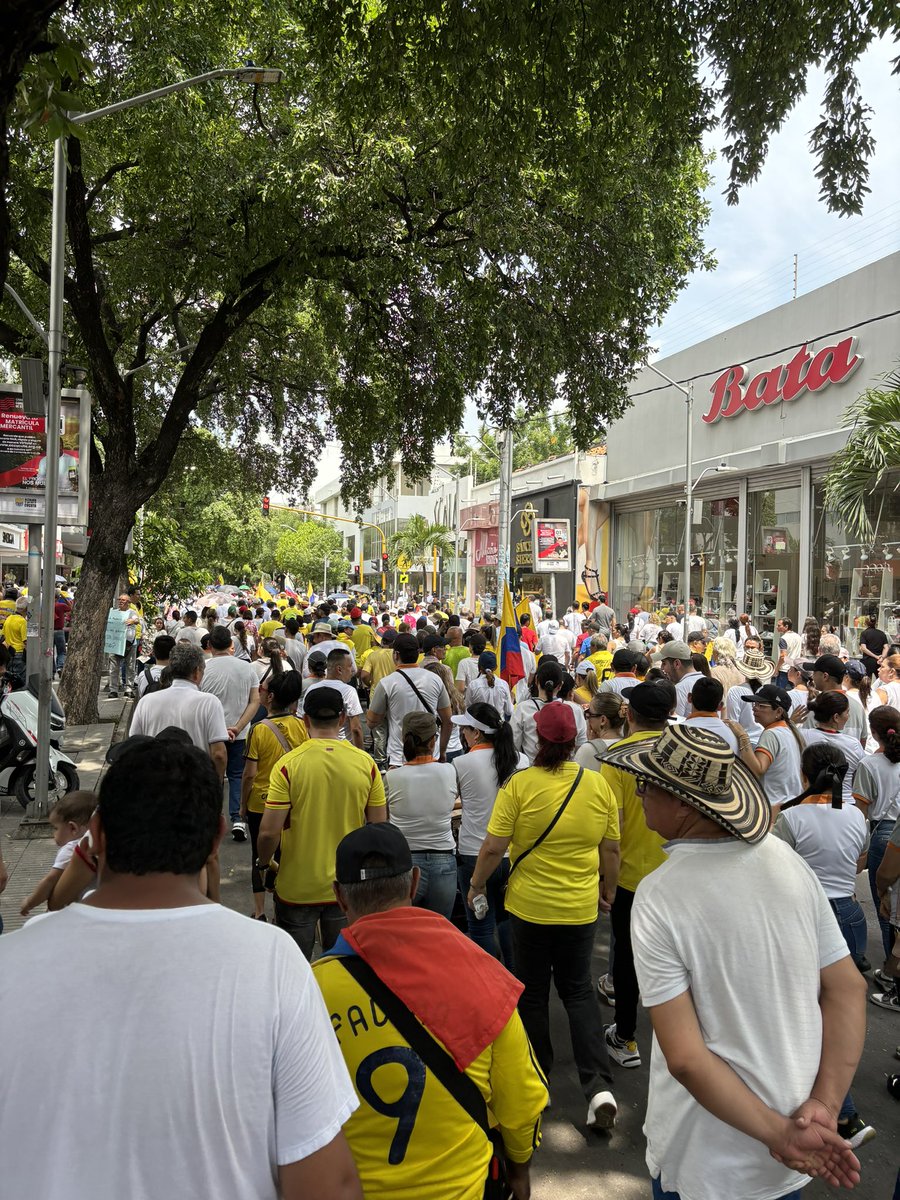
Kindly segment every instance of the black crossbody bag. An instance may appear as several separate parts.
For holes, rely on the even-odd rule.
[[[407,683],[427,712],[435,718],[436,732],[439,737],[441,732],[441,723],[435,711],[425,698],[405,671],[394,672]]]
[[[507,888],[513,873],[520,863],[546,839],[560,819],[574,794],[584,774],[584,768],[579,766],[578,772],[572,785],[558,810],[550,822],[534,843],[511,863],[509,873],[507,877]]]
[[[483,1095],[472,1079],[457,1067],[454,1061],[418,1020],[411,1011],[366,962],[357,956],[341,956],[335,957],[391,1022],[426,1067],[481,1129],[492,1147],[484,1191],[484,1200],[508,1200],[512,1195],[507,1179],[502,1139],[498,1131],[491,1128]]]

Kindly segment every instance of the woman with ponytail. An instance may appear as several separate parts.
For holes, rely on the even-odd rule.
[[[825,691],[809,702],[807,706],[815,722],[814,728],[804,730],[803,735],[807,746],[824,742],[834,745],[841,751],[847,765],[843,783],[843,799],[845,804],[853,804],[853,783],[858,766],[864,756],[862,746],[858,738],[843,731],[850,717],[850,700],[842,691]]]
[[[900,710],[887,705],[874,708],[869,715],[869,729],[877,745],[876,753],[863,756],[853,783],[853,797],[869,822],[871,838],[867,861],[870,888],[878,917],[886,960],[890,955],[893,939],[890,922],[881,915],[876,884],[876,874],[881,863],[894,826],[900,814]]]
[[[478,676],[468,683],[465,695],[465,705],[468,710],[475,703],[488,703],[500,713],[504,720],[510,720],[513,715],[513,705],[509,686],[504,680],[496,677],[497,659],[493,651],[486,650],[478,657]]]
[[[865,850],[869,836],[865,818],[858,807],[842,799],[848,766],[840,747],[832,741],[820,740],[808,745],[800,759],[804,793],[783,807],[772,832],[786,842],[806,861],[820,882],[856,965],[864,970],[867,936],[866,917],[855,896],[858,859]],[[875,1137],[875,1130],[860,1118],[849,1090],[841,1106],[837,1119],[837,1133],[856,1148]]]
[[[464,715],[451,717],[455,728],[459,729],[469,751],[454,761],[462,813],[458,844],[458,874],[460,891],[464,898],[468,892],[477,856],[486,835],[488,822],[498,791],[516,771],[527,768],[528,760],[516,751],[511,726],[490,703],[475,702]],[[488,879],[485,894],[489,909],[480,919],[467,904],[466,911],[469,937],[494,957],[499,956],[511,970],[511,937],[504,904],[504,893],[509,871],[508,854]]]
[[[406,713],[402,720],[401,734],[405,766],[386,773],[385,788],[390,821],[402,831],[410,847],[413,864],[419,867],[421,877],[413,904],[451,918],[457,889],[456,848],[451,826],[451,818],[457,795],[457,780],[453,765],[435,760],[434,753],[437,732],[434,714],[419,709]]]
[[[511,723],[517,751],[533,762],[538,750],[538,740],[535,718],[537,714],[547,703],[560,702],[565,677],[565,673],[560,663],[552,658],[543,658],[537,668],[531,688],[531,695],[516,706]],[[575,718],[576,734],[576,748],[584,745],[587,740],[587,730],[583,714],[577,705],[569,705]]]
[[[600,771],[601,764],[609,746],[623,738],[624,734],[624,725],[627,703],[620,694],[613,692],[597,692],[591,701],[587,713],[587,722],[590,738],[585,744],[576,751],[575,762],[589,770]]]

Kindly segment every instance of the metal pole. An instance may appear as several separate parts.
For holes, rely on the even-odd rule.
[[[326,555],[323,559],[323,595],[327,595],[327,575],[329,564],[329,560]]]
[[[684,586],[685,626],[683,630],[686,639],[687,630],[686,625],[690,606],[691,590],[690,586],[691,568],[691,554],[693,503],[692,448],[693,381],[690,381],[686,399],[686,505],[684,555],[685,582]]]
[[[34,812],[28,815],[39,821],[47,820],[52,682],[53,628],[57,532],[61,394],[60,389],[60,371],[63,354],[63,297],[65,262],[67,168],[64,139],[59,136],[54,144],[54,162],[50,275],[50,301],[48,327],[48,390],[45,459],[45,511],[43,537],[44,559],[39,620],[39,680]]]
[[[460,478],[458,474],[456,478],[455,517],[454,572],[454,599],[455,611],[459,610],[460,606],[459,599],[459,546],[461,534],[460,527]]]
[[[502,612],[503,594],[504,584],[508,582],[510,569],[510,516],[512,481],[513,449],[512,430],[507,429],[502,431],[499,489],[497,592],[497,613]]]
[[[28,615],[28,628],[26,644],[26,680],[38,671],[40,649],[39,630],[36,626],[38,616],[41,587],[42,525],[30,523],[27,527],[28,544],[27,587],[31,605]]]

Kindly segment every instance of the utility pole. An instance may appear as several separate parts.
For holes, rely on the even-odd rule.
[[[500,448],[499,506],[498,523],[497,609],[498,614],[502,612],[504,582],[508,583],[510,575],[510,522],[513,456],[513,437],[511,429],[506,428],[497,435]]]

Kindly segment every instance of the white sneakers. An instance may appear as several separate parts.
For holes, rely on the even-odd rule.
[[[617,1113],[617,1105],[613,1095],[610,1091],[603,1091],[594,1095],[590,1101],[587,1117],[587,1124],[593,1128],[605,1130],[612,1129],[615,1125]]]

